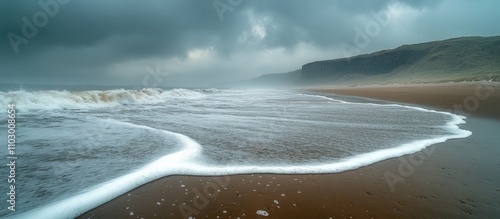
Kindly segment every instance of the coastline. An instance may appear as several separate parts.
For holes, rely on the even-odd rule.
[[[477,85],[457,86],[448,85],[434,88],[418,86],[412,87],[375,87],[320,89],[313,89],[317,92],[331,93],[381,99],[422,105],[454,113],[453,104],[475,97],[481,102],[474,110],[464,112],[470,115],[460,127],[472,131],[473,135],[465,139],[453,139],[446,142],[434,145],[419,153],[383,161],[351,171],[333,174],[295,175],[263,174],[247,174],[224,177],[192,176],[168,176],[139,187],[115,199],[80,216],[79,218],[109,218],[113,217],[148,218],[185,218],[190,215],[195,218],[238,218],[255,218],[257,210],[264,210],[269,213],[269,218],[337,218],[371,218],[404,217],[408,218],[435,217],[459,217],[482,218],[500,214],[500,193],[498,189],[500,162],[495,156],[500,150],[497,145],[500,139],[495,132],[500,126],[500,110],[494,110],[499,105],[500,89],[495,89],[488,98],[484,98],[484,89],[476,96]]]
[[[407,103],[433,107],[440,110],[466,116],[475,115],[490,117],[500,119],[500,83],[487,81],[483,82],[465,82],[432,84],[409,84],[370,86],[346,87],[321,87],[307,89],[311,91],[322,93],[331,93],[343,95],[363,97],[402,103]]]

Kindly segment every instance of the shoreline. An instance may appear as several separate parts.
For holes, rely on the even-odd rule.
[[[471,137],[463,139],[451,139],[444,143],[435,144],[415,154],[390,159],[349,171],[339,173],[325,174],[288,175],[278,174],[246,174],[217,177],[203,176],[167,176],[139,187],[78,217],[81,218],[109,218],[113,217],[146,218],[186,218],[190,216],[197,218],[238,218],[258,218],[257,210],[265,210],[271,218],[309,218],[340,218],[435,217],[461,217],[482,218],[494,215],[500,216],[500,193],[498,189],[500,164],[494,155],[500,151],[496,145],[500,139],[495,132],[500,126],[500,111],[493,115],[490,110],[481,108],[494,107],[499,104],[499,88],[488,98],[482,99],[476,110],[467,113],[472,113],[460,127],[473,132]],[[420,90],[416,88],[389,90],[385,88],[355,88],[316,90],[322,92],[373,98],[377,96],[392,93],[386,100],[423,105],[424,108],[433,107],[454,113],[449,105],[474,94],[475,87],[464,88],[460,86],[447,91],[441,88]],[[435,92],[433,96],[427,100],[418,98],[423,93]],[[440,99],[444,103],[434,104]],[[457,94],[457,90],[465,90]],[[375,89],[381,89],[378,94]]]
[[[344,87],[318,88],[311,88],[307,90],[320,93],[329,93],[341,95],[354,96],[394,102],[414,104],[422,106],[433,107],[452,113],[467,116],[472,115],[476,115],[500,119],[500,83],[485,81],[487,82],[474,82],[431,84],[399,85],[377,86]]]

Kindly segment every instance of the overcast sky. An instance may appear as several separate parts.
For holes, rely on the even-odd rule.
[[[147,1],[125,0],[48,0],[30,1],[2,0],[0,4],[0,83],[101,84],[123,84],[145,86],[161,85],[168,86],[205,86],[215,82],[242,80],[268,73],[285,72],[298,69],[304,64],[311,61],[338,58],[392,48],[402,45],[463,36],[483,36],[500,35],[500,0],[380,0],[376,1],[346,0],[313,0],[309,1],[289,0],[155,0]]]

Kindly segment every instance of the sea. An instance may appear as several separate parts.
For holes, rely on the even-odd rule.
[[[0,191],[2,195],[0,218],[73,218],[137,187],[162,177],[173,175],[221,175],[253,173],[300,174],[336,173],[354,169],[387,159],[414,153],[422,150],[431,145],[452,139],[469,137],[472,133],[459,127],[467,118],[446,112],[374,100],[330,94],[323,94],[293,90],[271,89],[216,89],[150,88],[123,88],[107,86],[37,86],[1,85],[0,97],[0,137],[2,146],[0,157],[5,164],[0,168]],[[15,211],[8,210],[10,185],[7,181],[9,174],[7,142],[8,104],[15,104],[16,165],[15,174]]]

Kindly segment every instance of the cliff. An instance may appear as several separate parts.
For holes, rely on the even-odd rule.
[[[435,82],[481,80],[500,80],[500,36],[493,37],[466,37],[409,45],[404,45],[395,49],[379,51],[374,53],[339,59],[312,62],[302,66],[301,75],[297,84],[306,85],[341,84],[406,83],[418,83]]]

